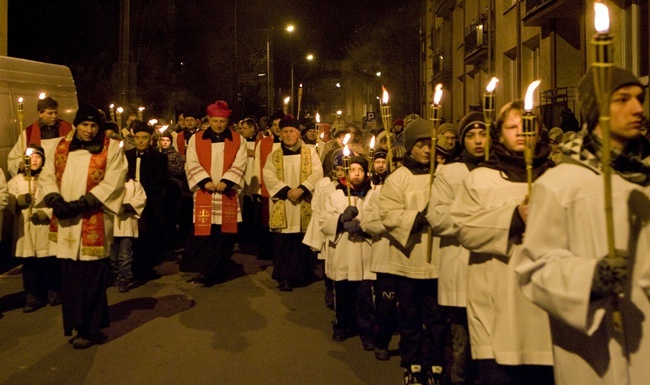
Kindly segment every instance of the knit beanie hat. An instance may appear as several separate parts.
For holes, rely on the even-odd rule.
[[[581,113],[588,125],[588,130],[593,130],[598,123],[599,115],[599,109],[593,75],[592,67],[590,67],[585,75],[579,82],[577,92]],[[611,76],[611,94],[623,86],[636,85],[643,88],[645,87],[638,79],[635,75],[628,71],[619,67],[613,66]]]
[[[343,166],[343,148],[338,148],[334,150],[333,149],[332,158],[331,156],[332,162],[332,169],[336,169],[336,167],[341,166]]]
[[[409,153],[415,144],[418,140],[427,138],[431,139],[431,125],[424,119],[418,117],[407,126],[404,135],[404,141],[406,152]]]
[[[455,128],[453,124],[449,123],[444,123],[440,125],[438,129],[438,134],[443,134],[446,132],[451,131],[455,134],[457,134],[456,128]]]
[[[363,169],[366,174],[368,174],[369,167],[369,163],[367,159],[364,157],[355,155],[350,158],[350,164],[351,164],[355,163],[360,165]]]
[[[402,161],[404,158],[406,154],[406,148],[403,146],[396,146],[392,148],[393,160],[394,161]]]
[[[36,144],[31,144],[26,147],[29,149],[31,149],[31,154],[37,154],[41,157],[43,162],[43,166],[45,162],[45,158],[44,149],[40,146]]]
[[[97,108],[91,105],[82,105],[77,111],[76,115],[73,121],[75,127],[83,122],[88,121],[95,122],[101,128],[103,122],[101,118],[101,114]]]
[[[476,111],[472,111],[465,115],[460,121],[458,126],[460,130],[459,135],[459,141],[460,145],[464,147],[464,138],[467,133],[472,129],[479,128],[486,129],[486,125],[483,113]]]
[[[162,136],[163,138],[167,138],[173,141],[173,137],[172,133],[169,130],[165,130],[165,131]]]
[[[373,161],[377,159],[387,159],[387,151],[383,149],[378,149],[380,150],[376,150],[373,155]]]

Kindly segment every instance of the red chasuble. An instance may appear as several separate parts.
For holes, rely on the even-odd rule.
[[[27,141],[27,145],[32,144],[41,145],[41,131],[40,126],[38,121],[37,121],[25,129]],[[59,119],[59,137],[65,137],[72,129],[72,125],[65,121]]]

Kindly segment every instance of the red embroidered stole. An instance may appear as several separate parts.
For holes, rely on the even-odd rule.
[[[104,256],[105,231],[104,224],[104,215],[102,206],[84,213],[82,217],[82,225],[81,254],[101,257]],[[110,138],[105,136],[101,153],[95,154],[91,154],[88,170],[86,184],[86,193],[99,184],[104,179],[107,163]],[[54,157],[56,182],[60,191],[63,176],[68,158],[71,140],[66,140],[67,136],[62,138],[56,148]],[[50,225],[50,238],[57,241],[58,221],[53,213]]]
[[[37,121],[25,129],[27,141],[27,145],[32,144],[41,145],[41,131],[39,121]],[[67,122],[59,119],[59,137],[65,137],[72,130],[72,126]]]
[[[195,235],[200,236],[206,236],[210,235],[212,211],[212,193],[199,189],[196,194],[194,211],[195,227]],[[222,218],[221,231],[224,233],[237,233],[237,214],[239,206],[237,198],[237,192],[231,188],[226,194],[221,194],[222,206]],[[211,154],[211,147],[212,143],[210,138],[205,138],[197,133],[195,136],[195,142],[197,155],[199,162],[206,172],[211,175],[211,167],[212,163]],[[232,139],[226,139],[224,142],[224,158],[222,175],[230,169],[234,162],[241,143],[241,135],[232,132]],[[217,184],[220,181],[212,181]]]

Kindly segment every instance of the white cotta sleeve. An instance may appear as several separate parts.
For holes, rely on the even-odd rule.
[[[404,179],[395,173],[386,179],[378,198],[379,214],[382,223],[391,236],[405,248],[419,210],[406,208],[406,198],[404,190],[407,187],[403,185]]]
[[[598,259],[591,257],[574,255],[569,249],[569,237],[570,231],[567,219],[567,213],[555,194],[542,183],[536,183],[534,188],[530,205],[526,234],[523,245],[523,256],[516,267],[517,276],[524,295],[555,318],[587,334],[593,333],[598,327],[605,313],[604,301],[589,302],[594,270]]]
[[[442,166],[436,175],[433,183],[428,206],[429,208],[426,217],[435,235],[440,236],[455,236],[454,223],[449,212],[450,207],[454,199],[454,192],[452,187],[449,182],[446,172],[450,167]]]
[[[387,231],[382,222],[379,213],[379,209],[378,198],[380,194],[382,185],[380,185],[371,190],[364,201],[363,212],[363,216],[360,225],[365,232],[372,235],[380,235]]]
[[[127,171],[128,167],[128,163],[125,155],[117,140],[110,140],[109,143],[107,164],[103,180],[89,191],[103,204],[106,209],[117,215],[120,211],[124,195],[124,189]]]

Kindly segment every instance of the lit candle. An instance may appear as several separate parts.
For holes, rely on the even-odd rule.
[[[143,112],[145,109],[146,108],[142,106],[138,108],[138,120],[143,121]]]
[[[288,113],[288,105],[290,101],[291,98],[288,95],[283,101],[283,111],[285,115]]]
[[[110,104],[109,108],[111,119],[111,120],[115,122],[116,121],[115,112],[115,106],[114,104]]]
[[[483,111],[484,119],[486,123],[486,131],[485,157],[486,162],[489,158],[489,154],[491,138],[491,125],[494,118],[495,108],[495,102],[494,93],[497,83],[500,79],[493,77],[486,88],[486,92],[484,95]]]
[[[118,126],[118,127],[121,131],[122,125],[122,117],[123,109],[122,107],[118,107],[116,110],[116,118]]]
[[[298,98],[297,115],[297,119],[301,118],[300,117],[301,102],[302,98],[303,90],[303,84],[301,83],[299,84],[298,93]]]
[[[374,135],[373,135],[370,141],[369,146],[369,156],[371,163],[373,162],[374,158],[375,147],[375,143],[376,139]]]
[[[433,102],[430,109],[431,115],[430,119],[432,124],[432,129],[431,136],[432,142],[431,146],[430,167],[430,183],[433,183],[435,173],[436,163],[436,156],[437,134],[438,128],[441,122],[441,114],[442,108],[441,104],[442,94],[442,84],[438,83],[435,88],[433,98]]]
[[[382,121],[386,135],[387,156],[388,160],[388,170],[390,173],[393,169],[391,128],[392,126],[392,117],[391,106],[388,104],[389,100],[389,95],[385,87],[382,84],[382,97],[380,103],[380,109],[382,117]]]
[[[21,132],[20,138],[23,149],[26,149],[26,140],[29,138],[26,138],[26,133],[22,132],[23,130],[24,132],[24,111],[23,98],[19,96],[17,106],[17,112],[19,128]]]

